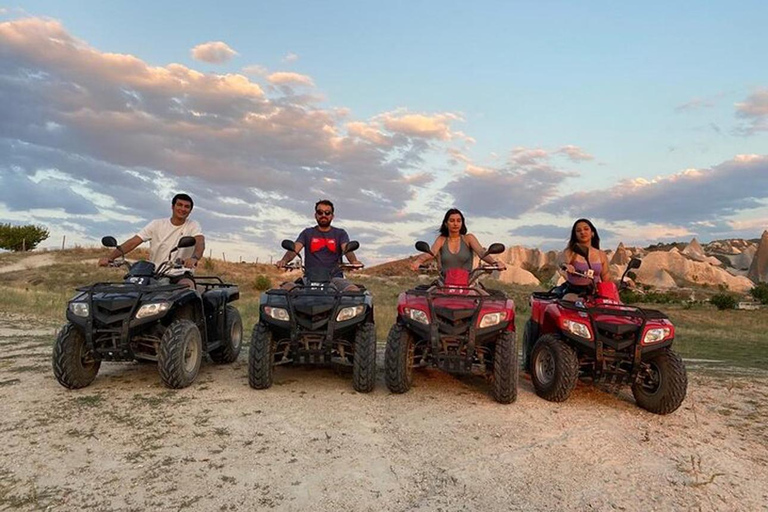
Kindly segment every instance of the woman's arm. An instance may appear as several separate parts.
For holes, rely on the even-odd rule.
[[[465,239],[469,246],[472,251],[480,257],[484,254],[485,250],[480,244],[476,237],[472,234],[465,234]],[[506,265],[489,254],[482,258],[485,262],[490,264],[499,266],[502,270],[506,270]]]
[[[433,258],[433,256],[426,253],[422,253],[414,259],[411,263],[411,270],[418,270],[418,267]],[[433,254],[437,255],[445,240],[445,238],[439,235],[432,245],[431,250]]]
[[[600,256],[602,265],[601,268],[601,276],[600,274],[601,281],[606,281],[610,280],[610,271],[608,259],[606,254],[601,249]]]

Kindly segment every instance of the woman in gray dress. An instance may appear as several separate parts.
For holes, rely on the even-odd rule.
[[[440,234],[432,245],[431,249],[433,254],[437,255],[442,272],[452,268],[462,268],[471,272],[474,254],[481,256],[485,251],[473,234],[468,233],[464,217],[460,210],[454,208],[447,211],[439,230]],[[411,268],[416,271],[419,266],[433,257],[425,253],[415,258],[411,263]],[[497,260],[488,254],[483,260],[490,264],[499,266],[501,270],[506,270],[506,265],[502,262]]]

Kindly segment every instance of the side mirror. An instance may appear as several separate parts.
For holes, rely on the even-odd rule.
[[[415,245],[415,249],[418,251],[429,254],[434,256],[427,242],[422,241],[418,241]]]
[[[351,252],[352,252],[358,249],[360,245],[358,241],[350,241],[346,244],[346,248],[344,252],[345,254]]]
[[[492,243],[485,253],[485,255],[495,254],[499,254],[505,252],[505,248],[504,244],[498,243]]]
[[[295,242],[291,240],[287,239],[286,239],[281,242],[281,247],[286,250],[295,253]]]
[[[179,241],[177,247],[180,248],[194,247],[196,245],[196,241],[194,237],[190,236],[183,236]]]
[[[636,269],[640,267],[641,265],[641,260],[637,258],[631,258],[630,263],[629,261],[627,269]]]
[[[111,247],[113,248],[118,246],[117,242],[115,238],[111,236],[106,236],[101,239],[101,241],[102,245],[106,247]]]

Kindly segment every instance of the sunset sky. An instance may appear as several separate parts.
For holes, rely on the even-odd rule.
[[[169,2],[33,1],[0,5],[0,222],[43,224],[52,232],[45,245],[96,245],[103,234],[129,238],[151,219],[170,215],[170,197],[181,190],[196,199],[192,217],[201,224],[214,255],[261,261],[280,254],[279,242],[313,223],[313,202],[326,197],[336,202],[336,224],[360,242],[359,259],[370,264],[412,254],[415,239],[432,239],[447,207],[463,209],[469,228],[486,246],[492,242],[550,249],[563,247],[576,217],[590,217],[600,230],[606,248],[679,240],[759,237],[768,226],[768,2],[465,2],[412,0],[381,2]]]

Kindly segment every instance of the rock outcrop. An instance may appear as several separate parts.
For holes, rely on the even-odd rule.
[[[662,287],[655,283],[665,282],[669,284],[669,279],[660,272],[664,270],[677,285],[701,285],[718,286],[723,285],[734,291],[746,292],[754,285],[745,277],[732,275],[722,268],[714,266],[704,261],[696,261],[684,256],[680,253],[671,251],[667,252],[657,251],[646,255],[640,268],[635,271],[638,282]]]
[[[756,253],[753,259],[747,275],[750,280],[755,283],[764,282],[768,282],[768,230],[763,232],[763,233],[757,248]]]
[[[503,282],[525,285],[539,285],[540,283],[539,279],[530,272],[518,266],[512,265],[507,267],[507,270],[499,273],[499,279]]]

